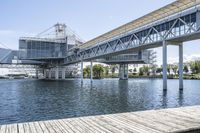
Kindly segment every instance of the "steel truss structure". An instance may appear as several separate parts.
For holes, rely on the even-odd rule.
[[[125,53],[151,48],[162,46],[162,42],[164,41],[168,41],[181,42],[189,40],[197,39],[197,37],[192,37],[194,36],[198,34],[199,34],[200,26],[200,16],[199,7],[195,7],[185,11],[178,14],[173,15],[156,22],[152,23],[148,25],[124,34],[123,35],[114,37],[111,39],[95,44],[91,47],[90,47],[76,51],[69,55],[65,58],[64,63],[66,65],[86,60],[91,60],[99,58],[106,56]]]

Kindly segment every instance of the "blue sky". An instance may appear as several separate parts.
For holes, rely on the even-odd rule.
[[[0,26],[0,42],[6,44],[8,48],[17,49],[18,47],[18,38],[21,36],[26,36],[35,35],[58,22],[65,23],[86,41],[91,39],[110,30],[144,15],[174,1],[175,0],[142,0],[138,1],[134,0],[2,0],[0,6],[0,15],[1,19]],[[200,41],[192,41],[194,42],[185,43],[184,48],[184,52],[185,58],[187,58],[195,56],[199,56]],[[170,46],[168,50],[168,59],[170,63],[173,60],[177,61],[178,53],[178,48]],[[162,62],[161,61],[162,55],[161,48],[157,49],[158,53],[158,63]]]

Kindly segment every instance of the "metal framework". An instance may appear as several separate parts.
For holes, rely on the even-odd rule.
[[[183,41],[197,39],[194,36],[199,33],[200,19],[199,7],[196,7],[176,15],[175,15],[167,17],[167,18],[142,28],[138,29],[135,30],[131,32],[127,32],[126,35],[120,36],[115,37],[111,39],[100,43],[94,44],[94,46],[83,49],[80,49],[80,51],[76,51],[72,54],[66,57],[64,62],[65,64],[69,64],[78,62],[82,60],[89,60],[102,57],[103,56],[113,55],[114,54],[127,53],[130,51],[136,51],[140,49],[145,49],[162,46],[161,42],[165,40],[170,41],[178,41],[182,42]]]
[[[120,27],[113,30],[104,34],[89,41],[78,47],[81,48],[86,48],[95,44],[120,35],[121,34],[123,34],[135,29],[140,28],[143,26],[145,26],[148,24],[155,22],[159,20],[178,13],[181,14],[183,10],[184,11],[188,9],[196,6],[200,4],[200,0],[178,0],[166,6],[152,12],[146,15],[131,22],[121,26]]]

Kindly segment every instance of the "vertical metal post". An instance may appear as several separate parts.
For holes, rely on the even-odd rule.
[[[183,88],[183,46],[182,42],[179,46],[179,89],[182,90]]]
[[[46,80],[47,77],[47,70],[45,68],[43,71],[43,75]]]
[[[51,68],[49,69],[48,78],[51,79]]]
[[[167,45],[166,41],[163,41],[163,90],[165,90],[166,92],[167,88]]]
[[[81,83],[83,83],[83,60],[81,60]]]
[[[59,78],[59,70],[58,65],[55,70],[55,79],[58,80]]]
[[[91,60],[90,71],[90,79],[92,83],[93,81],[93,62]]]
[[[39,79],[39,71],[37,67],[36,70],[36,79]]]
[[[65,68],[66,67],[62,68],[62,79],[64,80],[66,75],[65,74]]]

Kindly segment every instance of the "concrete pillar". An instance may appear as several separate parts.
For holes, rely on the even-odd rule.
[[[46,80],[47,77],[47,70],[45,68],[43,71],[43,75]]]
[[[119,69],[119,79],[122,80],[127,80],[128,78],[128,64],[120,64]]]
[[[90,79],[92,83],[93,81],[93,62],[91,60],[90,71]]]
[[[163,41],[163,90],[167,90],[167,45],[166,41]]]
[[[182,42],[179,46],[179,89],[182,90],[183,88],[183,46]]]
[[[39,77],[39,69],[36,68],[36,79],[40,78]]]
[[[81,83],[83,83],[83,60],[81,60]]]
[[[65,72],[66,68],[62,68],[62,79],[64,80],[66,75],[65,74],[66,70]]]
[[[55,69],[55,79],[58,80],[59,78],[59,68],[57,66]]]
[[[52,73],[51,69],[49,69],[48,78],[51,79],[51,73]]]

